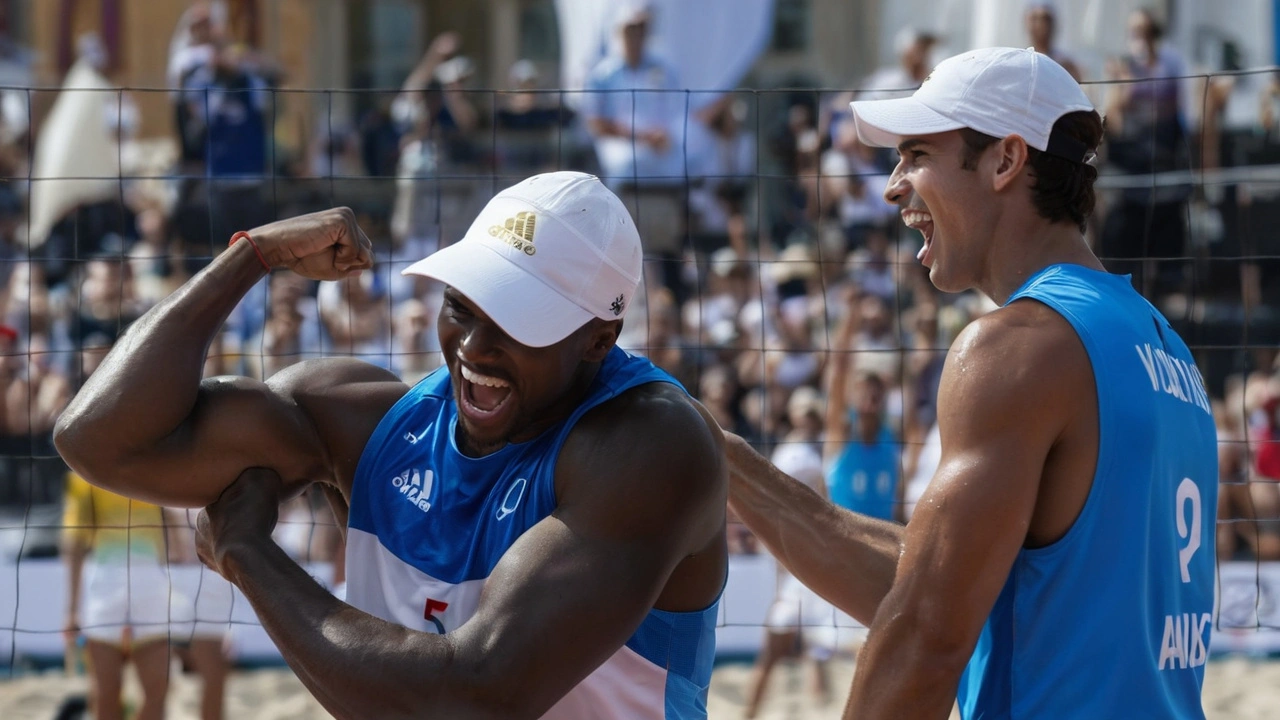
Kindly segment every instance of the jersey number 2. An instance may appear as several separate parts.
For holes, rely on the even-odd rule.
[[[1176,515],[1176,526],[1179,537],[1188,540],[1187,545],[1179,550],[1179,559],[1182,583],[1187,583],[1191,581],[1189,569],[1190,560],[1201,545],[1202,516],[1200,491],[1196,483],[1189,478],[1184,478],[1177,489],[1175,509]],[[1184,506],[1190,503],[1190,528],[1184,513]]]

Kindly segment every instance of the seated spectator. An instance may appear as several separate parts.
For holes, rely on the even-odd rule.
[[[852,123],[844,123],[837,129],[834,144],[821,157],[822,186],[819,196],[824,206],[823,217],[832,216],[837,220],[845,235],[848,251],[859,249],[867,243],[867,236],[896,220],[897,209],[884,201],[883,196],[891,170],[881,164],[874,149],[861,143]]]
[[[678,258],[682,245],[685,213],[685,119],[688,104],[675,70],[646,49],[655,14],[648,0],[626,0],[616,6],[613,26],[619,35],[619,46],[593,68],[587,80],[584,113],[588,127],[595,139],[602,179],[622,198],[636,222],[647,258],[652,258],[657,267],[647,268],[646,277],[671,289],[678,299],[684,299]]]
[[[117,257],[101,256],[89,260],[84,266],[84,278],[80,286],[78,315],[73,321],[73,339],[81,341],[92,335],[103,335],[113,341],[135,320],[145,311],[136,295],[130,266]]]
[[[504,175],[525,176],[558,168],[561,155],[566,152],[565,144],[574,144],[576,140],[570,128],[576,116],[575,112],[563,103],[563,98],[556,92],[537,92],[541,89],[537,67],[528,59],[515,62],[507,75],[511,90],[500,95],[494,122],[499,134],[496,149],[499,172]]]
[[[745,101],[731,93],[727,93],[695,115],[688,126],[688,171],[691,182],[689,201],[693,225],[690,230],[695,250],[705,255],[731,243],[735,239],[732,224],[745,222],[745,213],[757,169],[754,135],[744,128],[748,109]],[[745,242],[732,247],[744,255],[748,249]]]

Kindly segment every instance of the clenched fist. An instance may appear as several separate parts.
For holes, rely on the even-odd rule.
[[[348,208],[341,207],[278,221],[251,230],[249,234],[270,266],[274,268],[287,268],[307,278],[318,280],[336,280],[372,267],[373,257],[370,241],[356,222],[354,213]]]

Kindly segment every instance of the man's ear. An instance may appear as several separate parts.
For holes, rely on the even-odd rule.
[[[994,189],[998,192],[1004,191],[1020,176],[1028,161],[1028,147],[1024,139],[1017,135],[1010,135],[999,141],[997,148],[998,154],[998,163],[993,180]]]
[[[584,354],[584,361],[591,362],[602,362],[616,343],[621,332],[623,321],[619,320],[608,321],[596,319],[588,325],[588,342]]]

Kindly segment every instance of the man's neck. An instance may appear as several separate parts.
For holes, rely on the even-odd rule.
[[[1005,305],[1010,297],[1031,277],[1045,268],[1057,264],[1075,264],[1101,271],[1106,271],[1102,264],[1089,248],[1080,230],[1069,222],[1049,223],[1037,217],[1035,221],[1020,224],[1009,231],[999,232],[989,254],[986,276],[976,287],[999,305]]]

